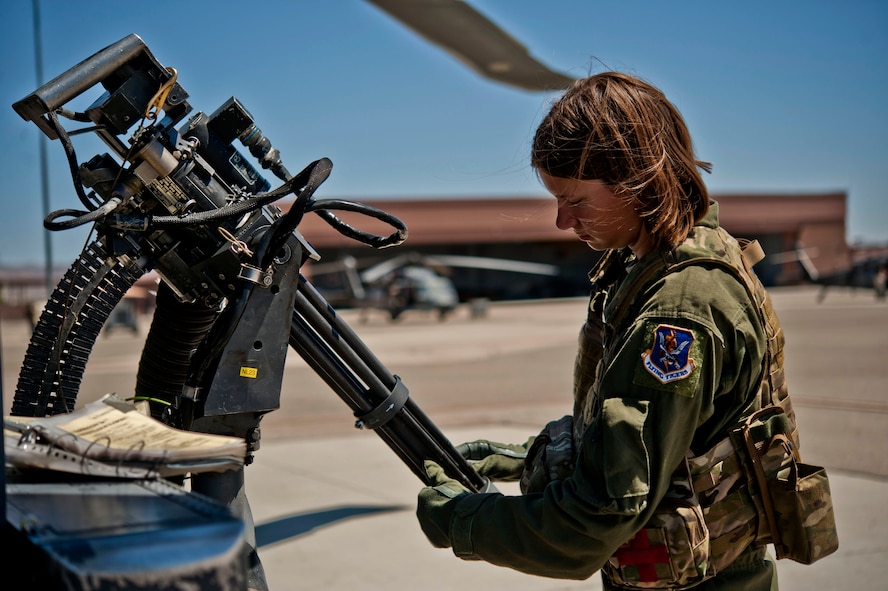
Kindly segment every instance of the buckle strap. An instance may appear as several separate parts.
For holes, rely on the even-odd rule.
[[[384,425],[401,411],[409,397],[409,392],[398,376],[394,376],[396,381],[391,393],[378,405],[366,414],[357,417],[355,427],[361,429],[365,428],[376,429]]]

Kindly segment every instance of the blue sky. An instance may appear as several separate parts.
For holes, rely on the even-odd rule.
[[[151,3],[116,0],[41,0],[44,81],[52,78],[98,50],[133,32],[140,35],[161,63],[175,68],[195,110],[212,112],[231,95],[239,98],[277,148],[291,172],[324,155],[334,162],[333,174],[316,195],[351,199],[546,195],[526,163],[533,130],[555,95],[514,89],[483,79],[363,0],[294,1],[160,0]],[[698,156],[715,166],[707,181],[712,192],[848,192],[847,241],[887,244],[888,232],[888,4],[877,0],[794,1],[752,0],[741,3],[703,1],[471,0],[471,4],[527,46],[534,57],[577,78],[605,68],[633,72],[661,87],[683,113],[695,139]],[[31,0],[5,0],[0,21],[0,207],[0,265],[44,264],[38,128],[22,120],[9,106],[37,88]],[[59,142],[48,142],[50,209],[79,207]],[[65,268],[75,258],[87,233],[82,229],[51,233],[54,263]],[[106,149],[85,140],[75,144],[80,162]]]

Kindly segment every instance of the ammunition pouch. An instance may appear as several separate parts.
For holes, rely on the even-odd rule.
[[[749,417],[741,427],[732,431],[731,438],[738,450],[747,457],[743,464],[748,481],[756,485],[751,489],[758,493],[752,495],[759,517],[759,525],[755,541],[756,545],[773,544],[778,559],[787,558],[805,564],[810,564],[834,552],[839,547],[828,477],[823,467],[802,463],[792,438],[792,424],[780,406],[769,406],[758,411]]]

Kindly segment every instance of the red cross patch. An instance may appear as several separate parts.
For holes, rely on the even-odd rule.
[[[656,569],[657,564],[670,564],[668,548],[665,544],[651,544],[647,529],[640,529],[632,539],[625,543],[615,552],[614,557],[618,560],[621,570],[628,566],[633,566],[638,569],[638,582],[655,582],[659,580]]]

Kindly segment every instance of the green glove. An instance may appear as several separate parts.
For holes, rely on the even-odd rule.
[[[572,474],[576,461],[576,446],[573,440],[573,415],[566,415],[560,419],[549,422],[535,439],[534,443],[528,450],[528,459],[524,473],[520,476],[520,488],[523,495],[542,491],[551,481],[564,479]]]
[[[450,532],[451,521],[458,499],[472,492],[459,482],[449,477],[438,464],[430,460],[425,460],[424,466],[430,481],[431,485],[420,490],[418,498],[417,515],[421,528],[433,546],[440,548],[451,547]]]
[[[456,446],[456,450],[466,459],[479,474],[494,480],[518,480],[525,468],[525,460],[528,451],[534,440],[533,436],[524,444],[506,444],[483,440],[468,442]]]

